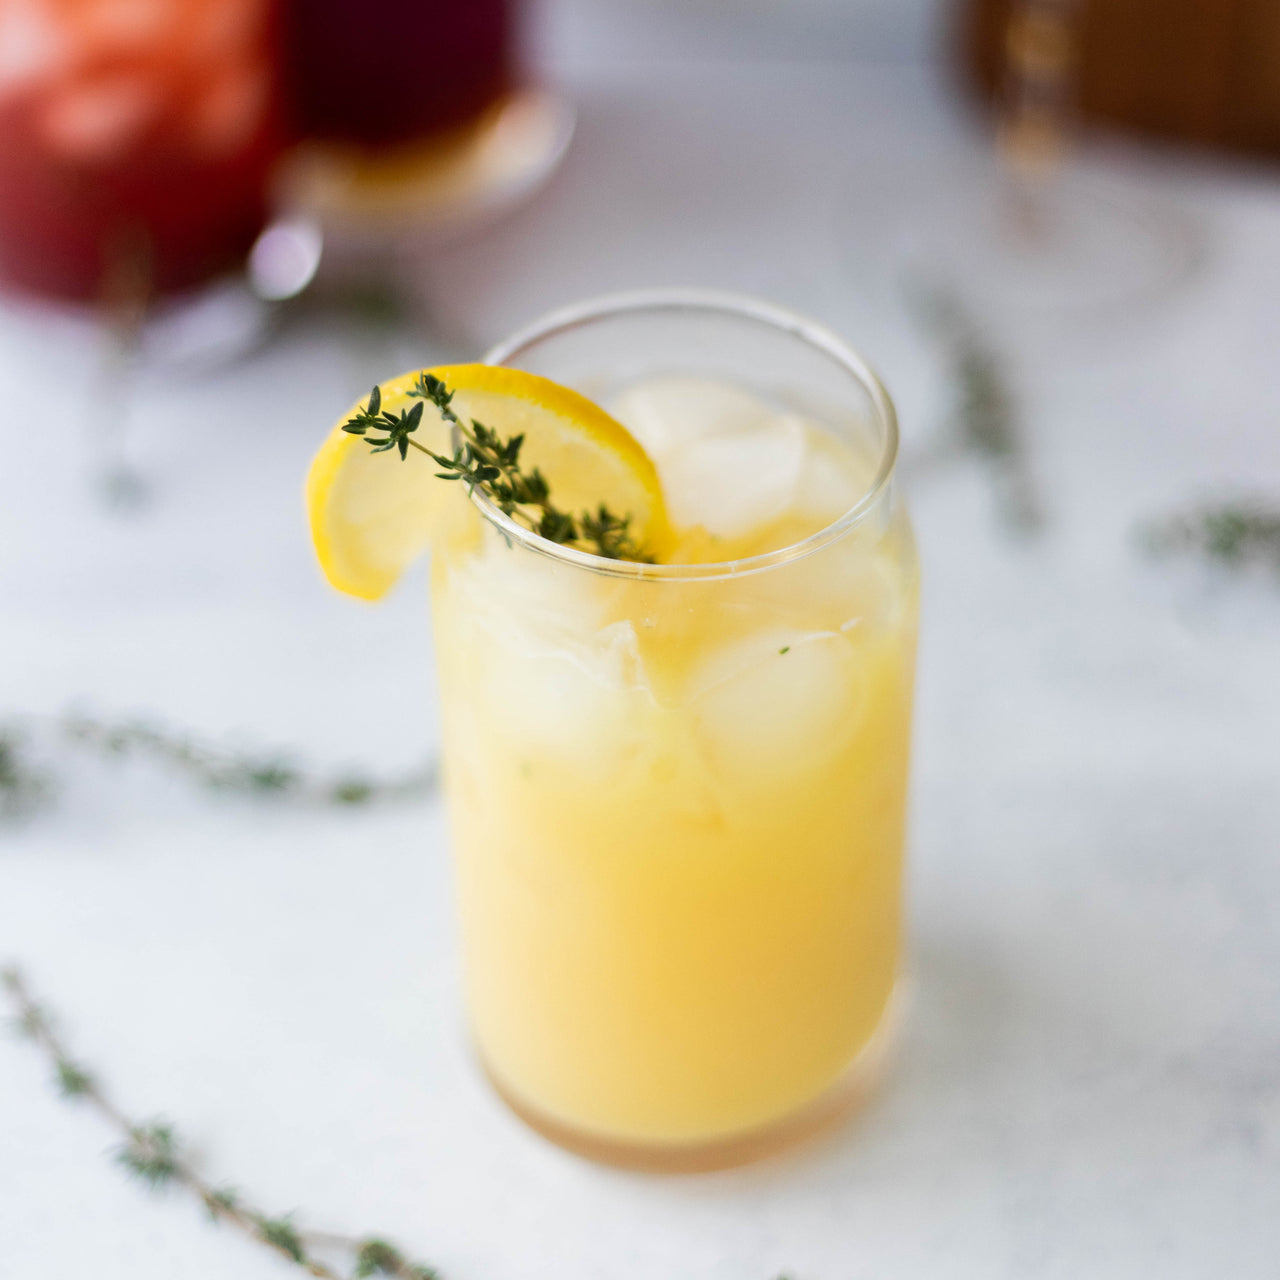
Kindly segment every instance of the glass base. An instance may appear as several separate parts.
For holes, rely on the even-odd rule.
[[[449,232],[496,215],[520,203],[549,177],[565,154],[574,130],[576,114],[568,99],[545,87],[529,86],[510,93],[475,122],[419,143],[372,151],[334,144],[303,143],[282,167],[277,202],[294,219],[310,219],[324,231],[326,255],[338,247],[352,252]]]
[[[835,1082],[813,1101],[775,1121],[738,1133],[692,1143],[645,1143],[612,1138],[582,1130],[550,1116],[523,1100],[477,1051],[480,1066],[494,1090],[512,1112],[537,1133],[566,1150],[596,1162],[622,1168],[657,1173],[689,1173],[722,1170],[751,1163],[835,1129],[863,1107],[883,1079],[904,1018],[904,998],[899,981],[871,1038]]]
[[[944,281],[992,320],[1047,322],[1082,321],[1162,297],[1187,275],[1198,251],[1189,225],[1174,210],[1137,186],[1059,174],[1038,183],[1021,182],[997,169],[984,187],[958,192],[932,224],[917,226],[907,257],[917,270]]]
[[[992,153],[962,147],[950,156],[905,168],[900,165],[863,175],[847,199],[859,231],[846,237],[846,263],[859,290],[874,289],[892,298],[903,290],[942,291],[957,298],[976,321],[1019,340],[1028,331],[1036,338],[1095,326],[1100,320],[1129,318],[1175,294],[1194,274],[1206,253],[1205,233],[1196,217],[1152,181],[1101,156],[1080,158],[1063,170],[1034,180],[1018,178]]]

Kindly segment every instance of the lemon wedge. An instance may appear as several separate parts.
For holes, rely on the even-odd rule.
[[[545,378],[519,370],[477,363],[430,369],[454,394],[452,408],[464,422],[475,419],[504,437],[524,434],[521,469],[539,468],[547,480],[555,507],[575,515],[606,504],[614,514],[630,516],[634,537],[657,557],[673,542],[657,472],[643,448],[623,426],[586,398]],[[378,600],[390,590],[407,566],[430,547],[460,486],[437,479],[438,464],[415,448],[403,461],[393,452],[374,454],[366,440],[343,430],[337,423],[313,460],[306,484],[306,501],[315,550],[326,578],[338,590],[366,600]],[[452,455],[451,431],[429,402],[414,440],[441,455]],[[421,402],[409,397],[419,374],[416,370],[380,385],[382,409],[395,413]]]

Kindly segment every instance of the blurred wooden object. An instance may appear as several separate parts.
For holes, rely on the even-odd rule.
[[[1156,137],[1280,158],[1280,0],[1076,0],[1070,11],[1072,66],[1070,90],[1074,114],[1081,120],[1123,128]],[[1007,108],[1010,89],[1010,34],[1027,7],[1026,0],[965,0],[962,53],[967,74],[983,98]]]

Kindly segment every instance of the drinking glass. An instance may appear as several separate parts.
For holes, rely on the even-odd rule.
[[[890,397],[860,357],[824,328],[762,303],[694,291],[659,291],[592,302],[558,312],[491,350],[486,362],[516,366],[569,385],[602,403],[652,375],[688,375],[730,384],[813,424],[860,465],[866,483],[841,517],[795,545],[728,563],[648,564],[609,560],[540,539],[475,493],[477,516],[434,557],[433,610],[469,1021],[479,1059],[499,1094],[532,1126],[564,1146],[610,1162],[658,1168],[708,1168],[752,1158],[829,1122],[861,1095],[887,1040],[900,964],[902,862],[917,605],[917,567],[908,520],[892,482],[898,433]]]
[[[373,148],[412,143],[475,120],[513,86],[513,0],[280,0],[284,33],[285,73],[298,129],[303,137]],[[417,51],[421,62],[401,64],[395,50]]]
[[[974,39],[979,42],[988,23],[999,30],[998,54],[991,58],[992,95],[997,109],[995,149],[978,164],[944,165],[929,171],[929,201],[913,201],[908,215],[897,214],[913,272],[980,313],[980,319],[1013,329],[1086,325],[1158,299],[1185,278],[1199,256],[1198,238],[1184,214],[1156,197],[1149,184],[1080,163],[1078,102],[1092,10],[1106,8],[1074,0],[1010,0],[1002,4],[971,4]],[[1092,57],[1109,52],[1094,47]]]
[[[118,305],[196,286],[241,263],[266,218],[266,178],[281,141],[272,70],[271,17],[265,0],[0,0],[0,280],[31,293]]]
[[[0,286],[27,294],[94,305],[105,340],[92,400],[102,493],[113,506],[133,508],[148,490],[128,456],[127,432],[137,373],[148,354],[211,361],[242,351],[259,338],[264,322],[259,305],[244,288],[215,278],[240,269],[268,216],[267,186],[284,136],[274,74],[273,18],[270,0],[0,0]]]
[[[283,76],[301,144],[283,167],[279,188],[283,204],[296,216],[308,219],[323,230],[329,275],[365,277],[379,274],[389,286],[402,285],[408,249],[508,207],[537,186],[562,156],[573,130],[573,112],[562,96],[533,84],[520,65],[521,0],[282,0]],[[395,57],[398,49],[415,51],[418,63],[408,72]]]

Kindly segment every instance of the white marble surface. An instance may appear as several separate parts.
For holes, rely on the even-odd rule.
[[[745,1171],[670,1180],[602,1170],[551,1149],[508,1116],[476,1077],[459,1033],[446,850],[435,804],[333,816],[202,797],[144,767],[75,769],[58,810],[0,834],[0,956],[20,959],[73,1042],[130,1111],[173,1119],[210,1173],[310,1225],[385,1232],[456,1280],[664,1277],[668,1280],[980,1280],[1275,1277],[1280,1257],[1280,587],[1262,575],[1236,580],[1145,562],[1130,537],[1138,521],[1211,491],[1280,490],[1280,184],[1273,175],[1147,166],[1145,182],[1190,213],[1207,246],[1202,270],[1158,306],[1055,336],[1005,333],[1051,522],[1041,539],[1018,544],[1003,533],[980,465],[919,463],[948,401],[937,359],[884,291],[866,198],[888,166],[927,199],[936,159],[969,145],[922,77],[853,68],[635,68],[607,80],[575,70],[582,130],[566,165],[539,199],[498,228],[432,255],[429,289],[452,326],[483,342],[559,302],[614,287],[669,282],[744,288],[802,308],[839,327],[881,364],[902,405],[926,582],[910,873],[913,1004],[892,1083],[857,1121],[822,1143]],[[310,761],[411,764],[435,737],[421,577],[378,610],[329,595],[311,564],[298,489],[317,431],[379,372],[418,354],[309,329],[234,372],[183,386],[157,377],[142,385],[135,423],[157,498],[136,520],[105,517],[86,496],[92,459],[91,340],[77,324],[8,309],[0,319],[0,709],[146,712],[220,737],[296,745]],[[0,1276],[16,1280],[269,1278],[289,1271],[179,1198],[148,1200],[103,1158],[112,1138],[96,1119],[54,1098],[45,1065],[25,1044],[0,1042]]]
[[[784,6],[769,0],[534,0],[528,7],[536,51],[543,59],[598,67],[607,62],[769,59],[857,59],[863,61],[919,61],[935,52],[948,37],[955,6],[947,0],[789,0]]]

